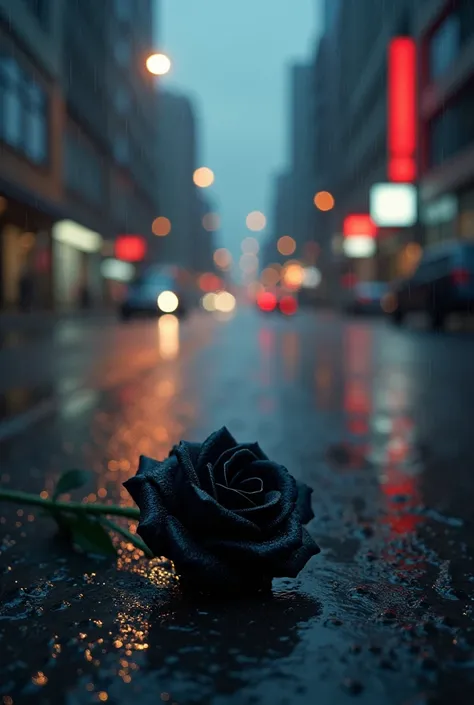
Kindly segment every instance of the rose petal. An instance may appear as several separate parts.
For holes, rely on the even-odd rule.
[[[181,522],[197,536],[209,537],[214,535],[223,538],[234,539],[240,537],[257,541],[261,540],[262,533],[259,527],[248,518],[237,514],[233,511],[228,509],[200,488],[192,486],[191,491],[187,493],[185,502],[187,510],[181,517]]]
[[[242,561],[237,557],[232,557],[228,560],[215,554],[204,544],[196,540],[192,533],[188,531],[178,519],[169,515],[167,518],[165,527],[169,549],[168,557],[173,561],[178,574],[185,576],[186,583],[196,590],[214,591],[246,591],[253,588],[258,589],[262,583],[268,584],[270,577],[261,571],[256,572],[249,570],[249,564],[247,560]],[[142,535],[139,526],[138,533]]]
[[[304,567],[311,557],[320,553],[320,549],[304,527],[302,530],[302,536],[303,542],[300,548],[292,554],[286,562],[279,565],[275,565],[274,577],[288,577],[295,578]]]
[[[252,495],[233,488],[228,487],[219,483],[216,483],[218,502],[225,508],[234,512],[238,510],[259,506],[254,500]]]
[[[253,475],[262,479],[266,493],[273,490],[280,492],[285,501],[289,501],[295,504],[297,499],[297,491],[296,482],[285,467],[276,463],[269,461],[258,460],[253,462],[250,469]]]
[[[270,572],[270,564],[272,572],[279,564],[288,562],[291,555],[301,548],[303,541],[302,534],[303,530],[298,513],[294,511],[288,518],[287,522],[281,526],[279,531],[274,535],[260,542],[238,541],[230,541],[217,539],[211,539],[206,543],[219,555],[232,556],[232,560],[247,560],[251,562],[260,563],[268,565],[266,572]]]
[[[311,496],[314,490],[305,484],[297,481],[297,489],[298,493],[297,502],[297,509],[299,513],[302,524],[305,525],[309,523],[315,516],[311,504]]]
[[[294,503],[290,502],[283,502],[281,493],[277,491],[272,491],[265,494],[265,502],[260,506],[236,510],[235,513],[249,520],[260,528],[264,536],[274,533],[277,527],[288,519],[289,515],[294,511]]]
[[[145,456],[140,456],[137,476],[151,480],[159,490],[162,496],[171,498],[175,495],[177,474],[179,474],[179,467],[177,458],[174,456],[170,456],[163,461],[158,461]],[[128,489],[128,480],[124,485]]]
[[[168,556],[169,551],[169,547],[167,539],[166,524],[168,513],[161,500],[160,495],[150,480],[144,477],[137,475],[123,483],[137,505],[140,509],[140,520],[138,532],[155,556],[165,555]]]
[[[223,457],[229,455],[228,459],[224,461],[223,466],[224,484],[229,487],[234,486],[234,481],[235,477],[249,467],[253,461],[257,460],[257,456],[251,451],[244,447],[240,447],[230,454],[231,453],[224,453],[214,467],[214,475],[217,481],[222,482],[222,480],[218,478],[218,467],[222,462]]]
[[[230,433],[226,427],[222,427],[221,429],[212,434],[203,442],[196,464],[196,470],[199,474],[201,468],[207,466],[209,462],[213,466],[221,455],[225,451],[238,445],[236,440]]]
[[[196,485],[200,486],[200,481],[192,460],[193,452],[192,445],[182,441],[174,448],[173,452],[178,461],[179,467],[186,475],[189,482]]]

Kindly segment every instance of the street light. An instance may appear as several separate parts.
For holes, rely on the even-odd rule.
[[[171,61],[167,55],[160,53],[156,53],[149,56],[146,60],[146,67],[149,72],[150,73],[157,76],[161,76],[166,74],[170,71],[171,65]]]

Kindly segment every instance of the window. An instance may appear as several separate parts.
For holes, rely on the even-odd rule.
[[[452,65],[456,59],[459,53],[461,36],[460,31],[461,29],[459,16],[451,13],[440,26],[431,39],[429,46],[429,55],[430,75],[431,79],[436,79],[443,75]]]
[[[114,156],[116,160],[119,164],[124,165],[128,164],[130,155],[129,142],[127,135],[120,135],[115,139],[113,147]]]
[[[131,4],[131,0],[115,0],[114,4],[115,8],[115,12],[118,19],[125,22],[131,19],[131,10],[132,8]]]
[[[126,66],[130,62],[131,52],[131,47],[129,41],[124,37],[118,37],[114,45],[114,55],[117,62],[122,66]]]
[[[430,78],[437,79],[449,70],[460,55],[465,45],[469,43],[474,36],[474,3],[470,0],[458,0],[451,12],[440,25],[432,36],[428,46]]]
[[[115,106],[117,110],[120,114],[124,114],[128,111],[130,107],[131,101],[130,95],[127,89],[122,85],[118,85],[115,92],[114,100]]]
[[[68,130],[65,135],[64,148],[64,159],[63,168],[64,178],[68,188],[72,191],[79,194],[95,205],[101,205],[104,191],[104,176],[100,158],[86,140],[78,133]]]
[[[42,163],[47,159],[46,146],[47,140],[44,101],[44,97],[41,90],[38,85],[32,82],[26,87],[25,118],[25,150],[28,157],[36,163]]]
[[[20,148],[22,139],[22,108],[21,104],[22,84],[22,77],[19,67],[15,61],[11,59],[7,59],[3,64],[3,75],[5,83],[3,97],[3,111],[4,115],[3,136],[6,142],[13,147]]]
[[[48,155],[47,113],[47,103],[45,94],[42,88],[25,74],[14,59],[0,56],[0,138],[12,147],[23,154],[31,161],[38,164],[42,164],[46,162]]]
[[[470,84],[455,101],[447,105],[444,111],[431,120],[429,124],[430,166],[434,167],[441,164],[462,150],[474,144],[474,122],[471,117],[474,113],[474,87]]]
[[[50,15],[50,0],[23,0],[32,14],[34,14],[38,21],[44,29],[47,29],[49,25]]]

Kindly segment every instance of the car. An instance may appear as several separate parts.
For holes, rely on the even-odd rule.
[[[345,304],[345,309],[347,313],[355,315],[374,315],[383,313],[382,304],[383,299],[387,293],[388,289],[388,284],[383,282],[359,282],[354,285]]]
[[[179,274],[174,268],[158,267],[150,267],[137,277],[129,286],[120,307],[120,315],[123,321],[139,315],[158,316],[165,314],[173,314],[177,316],[183,316],[187,313],[189,306],[189,295],[182,283]]]
[[[297,313],[299,306],[298,298],[294,292],[290,292],[280,288],[276,288],[272,290],[265,290],[259,293],[256,299],[256,303],[259,310],[265,313],[278,313],[287,316],[291,316]]]
[[[434,329],[442,328],[448,316],[453,313],[466,314],[474,312],[474,243],[453,240],[433,246],[426,249],[414,273],[409,277],[394,283],[387,298],[385,308],[396,325],[401,325],[410,312],[423,312],[427,314]]]

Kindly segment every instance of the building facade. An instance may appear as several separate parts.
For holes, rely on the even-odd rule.
[[[157,164],[150,146],[156,139],[156,103],[153,79],[146,71],[145,60],[152,47],[152,0],[113,0],[70,2],[63,0],[0,0],[0,98],[3,108],[0,112],[0,225],[2,232],[0,306],[15,307],[27,303],[30,308],[91,306],[103,303],[109,293],[101,274],[102,255],[113,255],[115,237],[121,234],[139,235],[148,242],[148,254],[154,256],[151,224],[158,211]]]
[[[338,291],[344,274],[350,272],[362,279],[389,279],[397,274],[398,253],[415,234],[408,229],[386,232],[379,238],[377,253],[374,257],[346,260],[337,248],[340,244],[344,220],[347,215],[354,213],[368,214],[370,210],[370,191],[373,184],[388,181],[387,162],[388,122],[388,53],[391,39],[398,36],[414,36],[414,17],[418,8],[427,4],[413,0],[399,0],[393,3],[382,3],[377,0],[361,0],[357,3],[343,0],[325,0],[325,29],[319,45],[314,66],[314,91],[317,97],[314,127],[316,142],[314,166],[317,189],[329,190],[335,196],[335,208],[327,213],[318,213],[316,231],[329,267],[334,291]]]
[[[420,202],[424,244],[430,245],[451,238],[474,240],[474,4],[468,0],[428,0],[415,6],[414,27],[419,49],[419,140]]]
[[[196,187],[193,181],[193,176],[197,163],[197,152],[196,121],[194,107],[187,97],[171,91],[160,91],[158,97],[158,117],[159,130],[157,146],[161,177],[160,184],[161,206],[160,215],[167,218],[171,224],[171,231],[163,240],[163,259],[168,263],[179,265],[191,271],[196,270],[195,244],[201,216],[201,207]]]
[[[22,303],[24,307],[31,307],[35,301],[42,307],[49,307],[52,302],[52,252],[51,231],[53,223],[62,216],[62,154],[63,104],[58,82],[62,64],[62,3],[58,0],[49,0],[39,3],[22,0],[13,3],[8,0],[1,0],[0,5],[0,308],[13,308]]]

